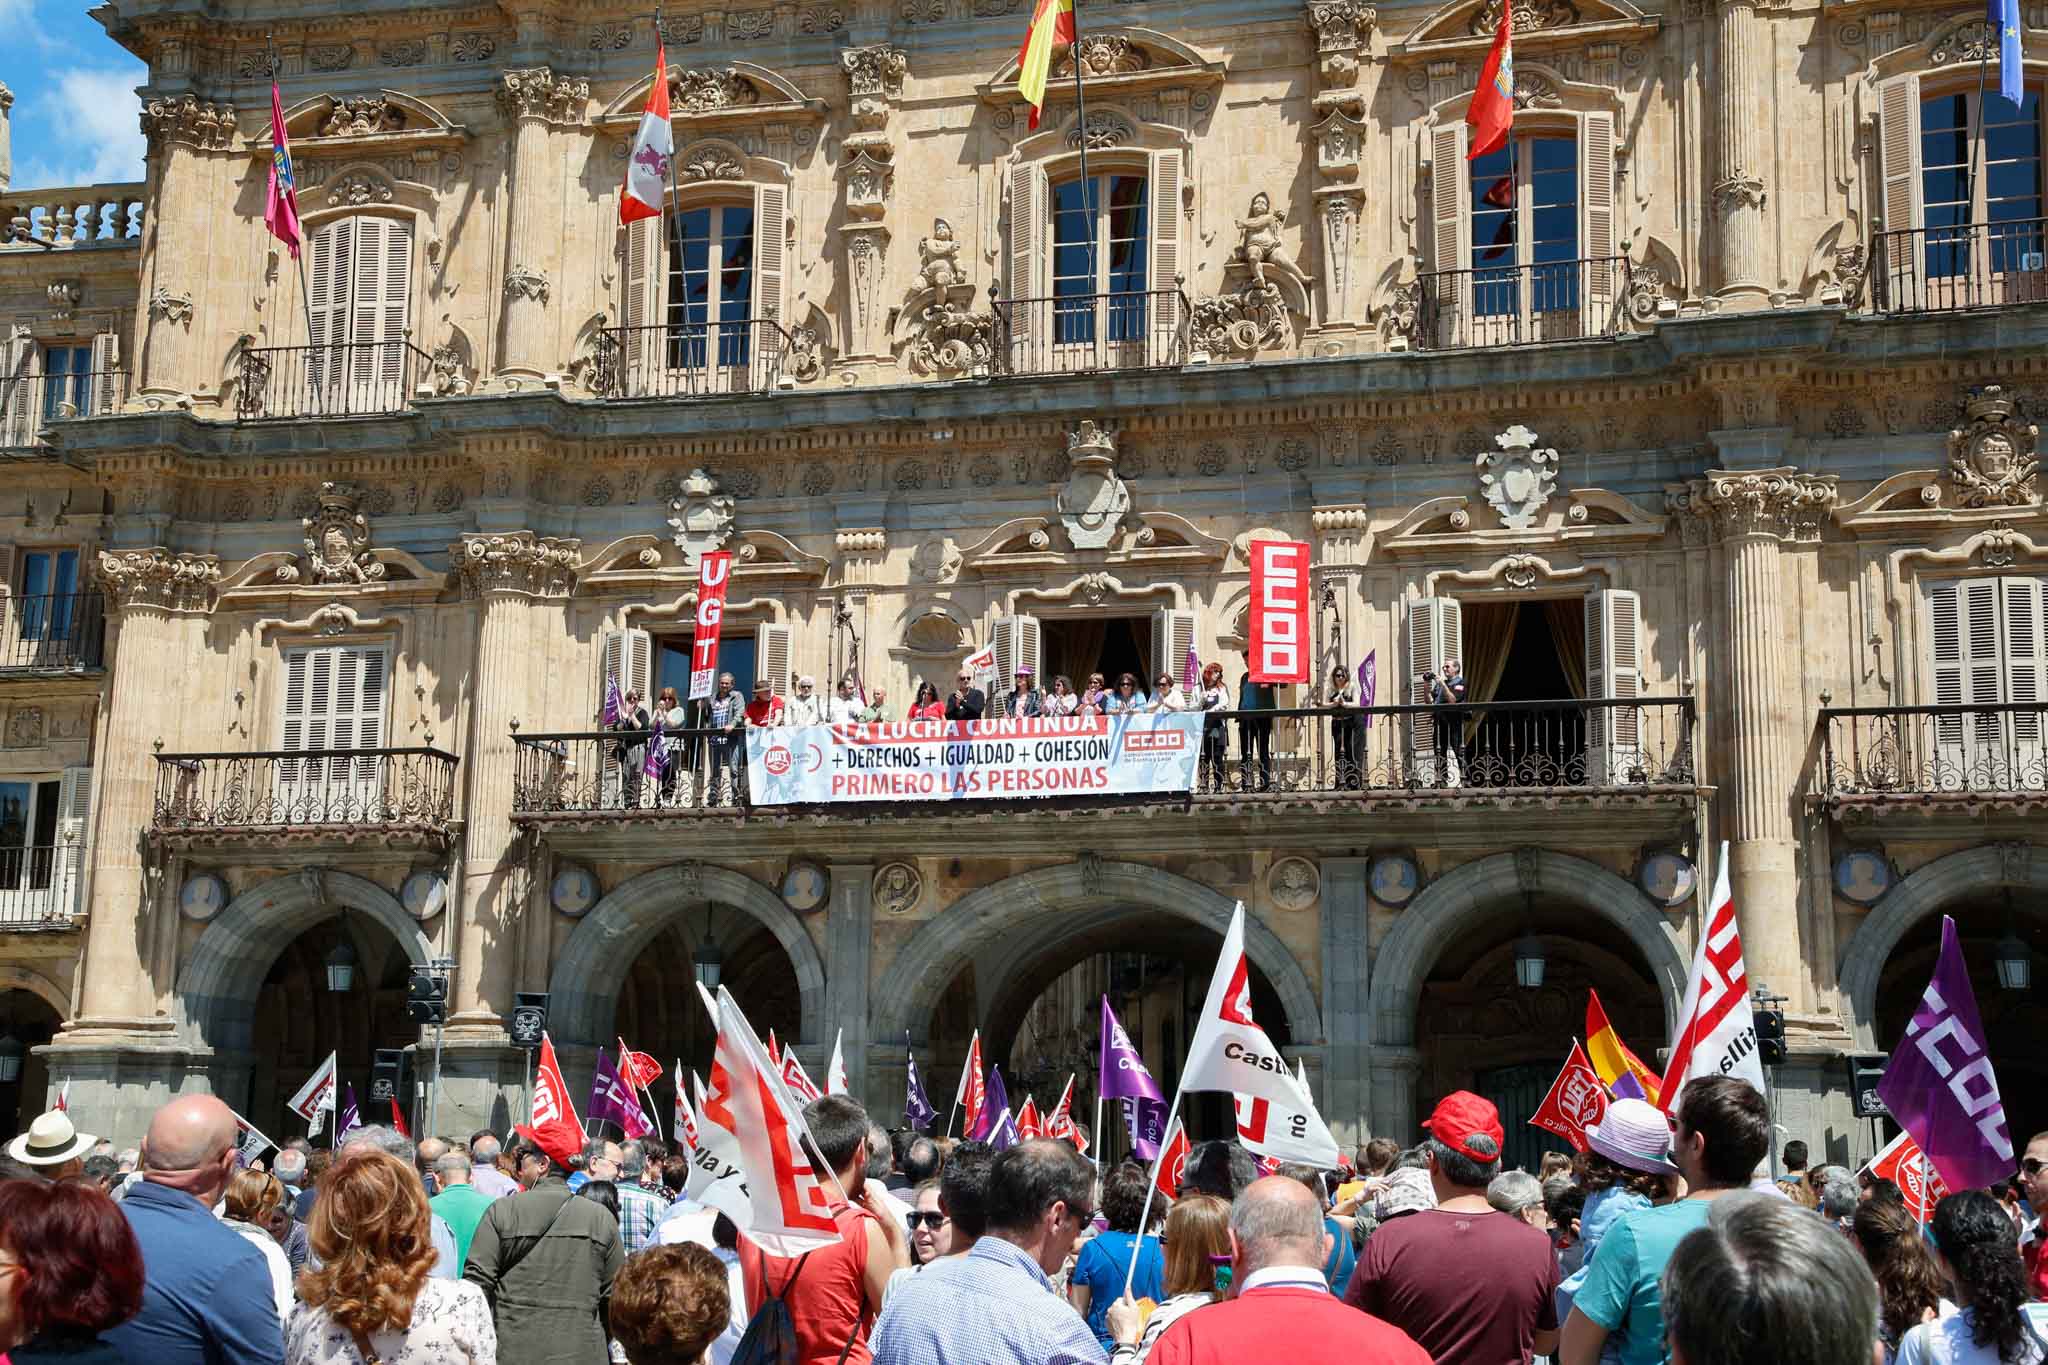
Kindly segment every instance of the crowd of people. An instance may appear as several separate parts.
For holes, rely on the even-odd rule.
[[[54,1110],[0,1156],[0,1361],[8,1365],[492,1365],[696,1365],[1103,1365],[1560,1362],[1564,1365],[2039,1365],[2048,1358],[2047,1132],[2031,1140],[2010,1183],[1945,1196],[1923,1228],[1891,1182],[1807,1162],[1803,1143],[1787,1144],[1782,1178],[1762,1174],[1773,1132],[1764,1097],[1738,1078],[1691,1080],[1669,1116],[1642,1100],[1614,1100],[1578,1156],[1550,1153],[1535,1172],[1503,1168],[1504,1129],[1491,1102],[1460,1091],[1437,1104],[1412,1148],[1374,1138],[1338,1171],[1258,1162],[1238,1143],[1207,1140],[1189,1150],[1176,1196],[1152,1196],[1154,1172],[1129,1161],[1097,1169],[1067,1140],[1030,1139],[1004,1149],[878,1127],[853,1098],[827,1095],[806,1109],[813,1163],[833,1174],[828,1204],[839,1239],[790,1258],[757,1245],[724,1214],[686,1197],[690,1159],[651,1140],[553,1150],[527,1134],[413,1141],[385,1126],[352,1129],[334,1150],[297,1143],[245,1168],[232,1111],[210,1095],[175,1098],[156,1113],[138,1150],[118,1153]]]

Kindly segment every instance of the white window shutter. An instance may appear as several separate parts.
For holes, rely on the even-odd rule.
[[[92,342],[90,390],[86,398],[91,414],[103,414],[117,411],[125,399],[120,371],[120,336],[112,330],[95,335]]]
[[[1604,334],[1618,289],[1611,257],[1615,254],[1614,123],[1612,113],[1586,113],[1582,118],[1580,145],[1582,164],[1583,251],[1588,260],[1583,324],[1587,335]]]
[[[642,329],[656,328],[662,320],[666,288],[657,264],[664,256],[657,232],[666,228],[668,215],[637,220],[625,228],[625,262],[621,324],[624,329],[617,361],[622,396],[639,396],[649,391],[650,375],[657,369],[661,355],[659,333]]]
[[[1468,196],[1468,173],[1465,159],[1466,129],[1462,119],[1430,130],[1431,182],[1432,264],[1438,272],[1464,272],[1470,269]],[[1469,290],[1469,276],[1461,273],[1438,276],[1424,300],[1434,313],[1429,340],[1432,345],[1458,334]]]
[[[1010,171],[1007,261],[1004,298],[1009,304],[1008,325],[1015,356],[1021,366],[1029,357],[1034,331],[1033,309],[1025,304],[1046,296],[1049,220],[1047,180],[1042,166],[1018,162]]]
[[[13,643],[12,629],[14,624],[14,596],[16,547],[11,544],[0,544],[0,650],[11,650]]]
[[[1444,658],[1462,658],[1462,609],[1456,598],[1411,598],[1407,605],[1408,699],[1410,705],[1429,705],[1431,695],[1423,674],[1438,671]],[[1435,772],[1435,718],[1426,711],[1413,716],[1410,728],[1411,768],[1424,786],[1440,785],[1448,775]]]
[[[350,277],[335,284],[349,296],[346,339],[354,348],[350,353],[350,377],[360,399],[367,403],[386,403],[396,396],[403,375],[402,342],[409,332],[412,232],[410,222],[367,216],[356,219],[355,252]]]
[[[752,316],[758,321],[781,325],[786,313],[785,295],[787,272],[788,196],[784,185],[762,184],[754,188],[754,296]],[[764,327],[754,346],[756,356],[779,349],[781,337]]]
[[[1152,677],[1145,679],[1148,695],[1160,673],[1170,674],[1177,682],[1184,682],[1187,655],[1194,646],[1196,615],[1192,610],[1163,609],[1153,612],[1152,633]]]
[[[1961,585],[1954,581],[1934,585],[1929,593],[1930,645],[1933,703],[1938,706],[1960,705],[1962,698],[1962,668]],[[1937,717],[1935,727],[1936,744],[1943,748],[1961,743],[1961,722],[1948,717]]]
[[[610,681],[616,678],[621,699],[629,691],[637,692],[645,705],[652,675],[653,645],[649,631],[635,628],[603,632],[601,643],[596,691],[596,714],[601,716]]]
[[[378,749],[387,745],[386,713],[389,688],[389,654],[384,647],[350,649],[355,661],[355,723],[351,748]],[[364,786],[364,795],[375,794],[380,768],[379,759],[366,755],[356,761],[356,781]]]
[[[1035,616],[1020,615],[998,618],[994,624],[995,677],[991,689],[994,694],[1006,693],[1013,685],[1017,667],[1030,667],[1035,679],[1040,671],[1040,622]]]
[[[88,765],[64,768],[61,775],[56,878],[59,891],[53,902],[58,905],[67,905],[74,918],[84,912],[84,873],[87,863],[92,787],[92,768]]]
[[[1183,165],[1182,154],[1178,149],[1153,153],[1147,190],[1151,209],[1151,289],[1155,292],[1152,311],[1152,334],[1148,342],[1151,364],[1165,364],[1171,359],[1173,339],[1180,323],[1182,195]]]
[[[1588,699],[1631,701],[1641,696],[1641,632],[1639,595],[1631,590],[1590,592],[1584,599]],[[1586,730],[1588,783],[1601,786],[1623,784],[1640,765],[1640,712],[1632,707],[1597,708],[1589,708]]]
[[[1922,222],[1920,99],[1919,75],[1907,74],[1883,86],[1879,100],[1879,152],[1881,165],[1883,230],[1887,233],[1907,234]],[[1912,282],[1918,278],[1921,255],[1913,236],[1887,236],[1886,260],[1872,262],[1872,268],[1886,275],[1888,287],[1903,291],[1908,304],[1918,292]]]
[[[755,680],[770,680],[773,695],[781,697],[789,694],[791,681],[793,650],[792,628],[786,624],[762,623],[755,628]]]
[[[2005,664],[2001,624],[2000,579],[1984,578],[1938,584],[1929,591],[1936,705],[1979,707],[1996,706],[2004,700],[2003,676]],[[1961,716],[1937,717],[1936,730],[1939,769],[1952,781],[1970,781],[1980,766],[1994,755],[2000,731],[1995,714],[1966,712]]]
[[[2009,575],[2001,580],[2005,611],[2006,702],[2017,708],[2039,708],[2048,697],[2048,643],[2044,643],[2044,630],[2048,630],[2048,581]],[[2038,788],[2044,750],[2041,712],[2036,709],[2017,709],[2007,717],[2011,746],[2011,767],[2005,775],[2011,787]]]
[[[357,227],[360,219],[350,217],[332,221],[312,233],[310,252],[311,258],[307,298],[308,344],[315,347],[344,344],[348,338],[350,297],[349,284],[354,272]]]
[[[0,394],[0,447],[25,447],[33,445],[41,424],[41,397],[36,379],[40,357],[39,347],[24,328],[7,341],[4,356],[4,394]]]

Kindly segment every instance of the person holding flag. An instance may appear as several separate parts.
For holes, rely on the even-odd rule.
[[[1116,1345],[1106,1314],[1130,1279],[1134,1296],[1164,1302],[1165,1256],[1154,1228],[1160,1218],[1147,1212],[1150,1177],[1145,1167],[1126,1160],[1104,1173],[1099,1207],[1108,1227],[1083,1245],[1068,1282],[1067,1297],[1106,1352]],[[1153,1224],[1141,1229],[1139,1219],[1153,1215]]]

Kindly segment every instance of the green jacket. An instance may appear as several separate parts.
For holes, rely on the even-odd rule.
[[[562,1176],[549,1176],[529,1191],[495,1200],[477,1226],[467,1257],[463,1278],[479,1286],[492,1306],[499,1339],[499,1365],[590,1365],[608,1358],[608,1306],[613,1281],[625,1257],[616,1220],[599,1203],[571,1195]]]

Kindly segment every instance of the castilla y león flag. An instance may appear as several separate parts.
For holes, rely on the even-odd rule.
[[[698,1145],[692,1154],[687,1196],[722,1212],[770,1254],[792,1258],[840,1240],[830,1208],[834,1190],[830,1173],[816,1168],[808,1154],[805,1125],[796,1101],[779,1081],[761,1043],[728,992],[718,992],[719,1028],[710,1082],[701,1102]]]
[[[1587,1151],[1586,1132],[1604,1118],[1610,1098],[1609,1091],[1576,1039],[1570,1056],[1544,1099],[1528,1123],[1563,1137],[1578,1151]]]
[[[1291,1068],[1253,1018],[1245,940],[1245,910],[1239,901],[1224,936],[1222,952],[1189,1047],[1181,1085],[1183,1091],[1228,1091],[1238,1096],[1238,1136],[1250,1150],[1332,1169],[1339,1163],[1336,1143]]]
[[[654,84],[628,159],[620,205],[620,217],[622,224],[659,215],[664,205],[674,147],[664,45],[658,41]]]
[[[1513,33],[1512,0],[1503,0],[1494,40],[1479,74],[1477,87],[1468,106],[1466,121],[1469,128],[1467,158],[1472,159],[1486,155],[1503,145],[1511,132],[1514,109]]]
[[[1710,909],[1700,939],[1679,1018],[1679,1028],[1656,1103],[1668,1114],[1674,1111],[1685,1082],[1694,1077],[1724,1075],[1746,1080],[1762,1094],[1765,1089],[1735,907],[1728,877],[1729,847],[1724,840]]]

